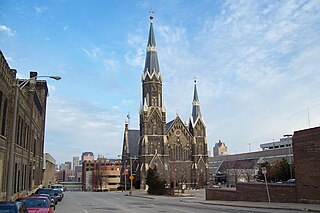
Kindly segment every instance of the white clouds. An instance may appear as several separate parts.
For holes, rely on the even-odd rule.
[[[14,31],[8,27],[4,25],[1,25],[0,23],[0,31],[1,31],[8,35],[9,36],[14,36],[15,35],[15,31]]]
[[[113,59],[104,59],[103,62],[106,70],[109,71],[115,71],[118,65],[118,61],[117,61]]]
[[[97,107],[93,104],[71,100],[63,100],[55,98],[49,98],[47,116],[46,149],[58,159],[69,159],[71,154],[73,155],[79,155],[84,151],[96,150],[100,152],[94,154],[103,154],[107,152],[118,153],[121,148],[122,144],[120,143],[122,134],[122,119],[119,119],[118,109],[102,109]],[[60,149],[69,150],[61,153]],[[57,135],[63,135],[63,137],[57,137]]]
[[[128,37],[127,44],[128,44],[130,49],[129,50],[125,55],[125,59],[126,63],[135,68],[139,67],[140,68],[141,66],[141,72],[144,64],[145,54],[146,40],[146,33],[143,37],[139,32],[134,33],[136,34],[129,34]]]
[[[37,6],[35,7],[34,8],[35,12],[39,15],[40,15],[47,11],[48,9],[48,7],[44,6]]]
[[[94,47],[96,48],[92,48],[91,50],[84,49],[86,48],[81,48],[81,49],[90,59],[94,60],[99,58],[103,54],[101,49],[98,47]]]

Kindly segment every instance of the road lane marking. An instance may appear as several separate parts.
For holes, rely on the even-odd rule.
[[[83,209],[83,211],[84,213],[88,213],[89,212],[85,209]]]
[[[175,208],[172,209],[183,212],[194,213],[193,211],[189,211]]]

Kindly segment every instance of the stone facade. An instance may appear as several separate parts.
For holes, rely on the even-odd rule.
[[[298,198],[299,202],[311,202],[320,203],[320,170],[318,164],[320,161],[320,127],[312,128],[294,132],[293,141],[293,150],[295,158],[295,168],[297,183],[296,181]]]
[[[206,134],[206,127],[200,112],[200,107],[196,85],[194,87],[194,95],[192,113],[187,126],[178,115],[170,122],[166,124],[166,110],[163,103],[162,78],[158,61],[157,51],[153,29],[152,16],[151,17],[149,36],[144,70],[142,74],[142,104],[140,110],[140,135],[138,141],[130,141],[128,136],[129,131],[126,123],[123,146],[123,162],[136,156],[133,153],[134,147],[138,146],[137,161],[136,178],[142,188],[146,188],[146,175],[148,169],[156,167],[160,177],[166,180],[169,185],[179,186],[184,185],[187,187],[202,187],[208,183],[208,154]]]
[[[49,187],[53,184],[55,183],[55,173],[56,161],[49,153],[45,153],[44,160],[44,166],[43,170],[44,170],[42,186],[45,187]]]
[[[16,79],[16,70],[10,68],[1,51],[0,53],[0,134],[0,184],[0,199],[4,199],[6,193],[8,162],[10,150],[9,151],[12,135],[16,133],[16,141],[14,141],[13,164],[13,178],[11,188],[13,192],[12,200],[18,195],[28,194],[32,190],[41,185],[43,177],[43,162],[44,140],[45,123],[48,89],[46,81],[41,80],[31,81],[18,91],[18,106],[16,126],[16,132],[13,134],[12,130],[14,111],[15,88],[16,82],[20,84],[27,81],[27,79]],[[34,72],[30,72],[30,78],[38,75]]]

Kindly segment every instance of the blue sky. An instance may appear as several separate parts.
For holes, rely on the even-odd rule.
[[[141,75],[143,70],[149,26],[149,9],[154,8],[154,29],[156,38],[160,68],[163,78],[163,90],[168,122],[178,114],[186,122],[191,114],[193,91],[193,78],[197,77],[197,84],[202,114],[207,126],[208,149],[212,150],[213,146],[220,138],[228,147],[230,153],[239,153],[248,151],[251,142],[251,150],[259,150],[259,144],[272,141],[298,130],[320,125],[320,0],[256,1],[209,1],[170,0],[166,1],[74,1],[70,0],[28,1],[3,0],[0,4],[0,47],[11,68],[17,68],[19,78],[27,78],[31,69],[42,75],[61,75],[62,81],[49,81],[45,149],[60,163],[71,161],[73,156],[80,156],[83,151],[92,151],[96,155],[101,154],[108,158],[116,157],[121,153],[125,117],[130,112],[130,128],[139,129],[139,119],[138,115],[141,98]]]

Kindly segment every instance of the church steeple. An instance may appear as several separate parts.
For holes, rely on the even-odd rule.
[[[197,91],[196,82],[196,78],[194,81],[195,85],[194,83],[194,95],[192,105],[193,105],[192,109],[192,113],[193,123],[195,123],[198,117],[201,117],[200,106],[200,104]]]
[[[154,32],[153,27],[153,22],[152,24],[153,18],[153,12],[151,9],[150,14],[150,28],[149,33],[148,42],[146,50],[147,52],[146,57],[144,70],[144,74],[148,73],[151,77],[153,73],[158,74],[159,74],[160,70],[158,60],[156,45]]]

